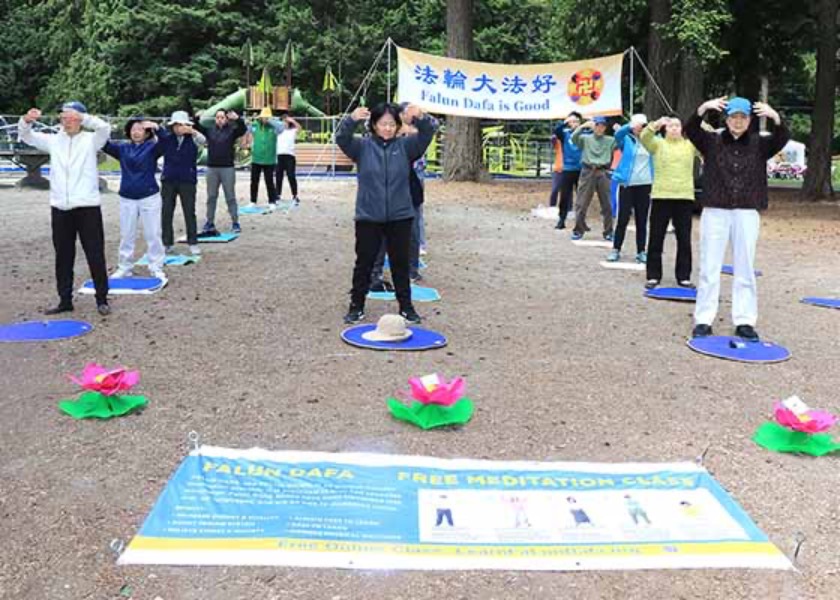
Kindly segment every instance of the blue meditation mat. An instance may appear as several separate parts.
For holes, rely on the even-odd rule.
[[[154,277],[129,277],[127,278],[109,278],[109,294],[118,295],[143,294],[151,294],[156,292],[163,288],[167,284],[167,280]],[[95,294],[95,288],[92,280],[87,280],[79,290],[79,294],[85,294],[90,295]]]
[[[734,361],[752,363],[773,363],[787,360],[792,356],[788,350],[771,342],[762,341],[756,342],[749,342],[735,336],[709,336],[690,339],[687,343],[692,350],[705,355]],[[740,347],[731,347],[736,343]]]
[[[440,301],[441,297],[438,291],[434,288],[411,285],[411,295],[412,301],[421,302],[433,302]],[[375,300],[393,301],[396,299],[395,292],[369,292],[367,298]]]
[[[731,265],[723,265],[721,271],[722,274],[730,275],[734,275],[734,267]],[[762,271],[755,269],[755,277],[762,276]]]
[[[189,255],[169,254],[165,256],[164,266],[180,266],[192,264],[199,262],[201,256]],[[135,266],[148,266],[149,262],[147,255],[143,255],[135,264]]]
[[[376,324],[366,324],[347,328],[341,334],[342,340],[351,345],[363,348],[378,350],[391,350],[416,351],[440,348],[446,346],[447,340],[445,336],[433,331],[413,326],[408,327],[414,334],[406,340],[398,342],[390,342],[370,341],[362,338],[362,334],[376,329]]]
[[[806,297],[801,300],[802,304],[803,303],[809,304],[817,306],[831,308],[840,309],[840,299],[825,298],[813,297]]]
[[[46,321],[30,321],[4,325],[0,325],[0,342],[34,342],[66,339],[81,336],[93,330],[93,326],[86,322],[70,320],[58,320]]]
[[[268,206],[257,205],[259,206],[250,205],[247,205],[238,207],[238,213],[241,215],[261,215],[268,214],[269,210]]]
[[[383,269],[386,270],[390,270],[390,265],[389,258],[386,254],[384,261]],[[426,263],[421,259],[420,258],[419,265],[419,269],[426,269],[427,267]]]
[[[230,242],[238,238],[240,234],[228,232],[220,233],[216,236],[206,236],[198,235],[197,240],[200,243],[225,243]],[[177,243],[187,243],[186,237],[179,238]]]
[[[653,289],[645,291],[645,296],[656,299],[689,302],[696,302],[696,289],[677,287],[658,287]]]

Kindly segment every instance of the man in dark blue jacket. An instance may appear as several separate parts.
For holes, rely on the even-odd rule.
[[[195,126],[207,139],[207,213],[206,220],[202,234],[213,235],[217,233],[214,222],[219,186],[223,188],[228,209],[231,219],[233,233],[240,233],[241,229],[238,219],[238,207],[235,191],[235,172],[234,165],[236,140],[248,132],[244,122],[236,112],[219,110],[215,113],[215,125],[206,129],[196,118]]]
[[[168,135],[159,142],[164,161],[161,179],[163,243],[169,253],[174,245],[173,218],[178,196],[180,198],[185,221],[189,249],[193,255],[201,255],[197,240],[197,226],[195,208],[197,181],[197,170],[196,163],[200,146],[205,143],[206,138],[194,128],[186,111],[177,111],[172,114],[169,124],[174,135]]]

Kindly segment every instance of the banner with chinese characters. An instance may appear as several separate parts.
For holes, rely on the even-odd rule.
[[[368,569],[495,569],[552,570],[696,568],[792,568],[787,558],[775,547],[708,472],[693,463],[630,463],[626,464],[493,461],[392,455],[250,450],[203,447],[187,456],[166,486],[140,530],[118,561],[122,564],[241,565],[282,565]]]
[[[513,65],[482,63],[449,58],[398,48],[399,80],[399,101],[414,103],[431,113],[498,119],[555,119],[564,117],[574,110],[587,117],[618,115],[622,113],[622,95],[621,91],[623,54],[571,62],[530,65]]]

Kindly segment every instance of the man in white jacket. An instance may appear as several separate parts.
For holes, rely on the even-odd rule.
[[[98,182],[97,153],[110,138],[111,126],[103,120],[89,114],[81,102],[68,102],[63,105],[60,117],[62,128],[56,135],[32,131],[32,124],[41,117],[41,110],[31,108],[18,122],[19,137],[23,142],[50,154],[50,192],[52,236],[56,256],[55,267],[59,304],[44,311],[49,315],[72,311],[73,277],[77,236],[81,242],[95,287],[97,310],[103,316],[110,314],[108,299],[108,280],[104,246],[104,234]]]

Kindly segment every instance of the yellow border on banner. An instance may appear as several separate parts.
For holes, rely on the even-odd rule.
[[[332,541],[285,538],[231,538],[193,539],[150,537],[137,535],[130,543],[129,550],[176,551],[221,551],[274,550],[321,553],[353,553],[393,555],[415,555],[529,558],[568,556],[617,556],[622,555],[647,556],[753,555],[783,556],[782,552],[771,542],[724,542],[702,543],[593,544],[589,545],[519,545],[515,546],[493,545],[407,544]]]

